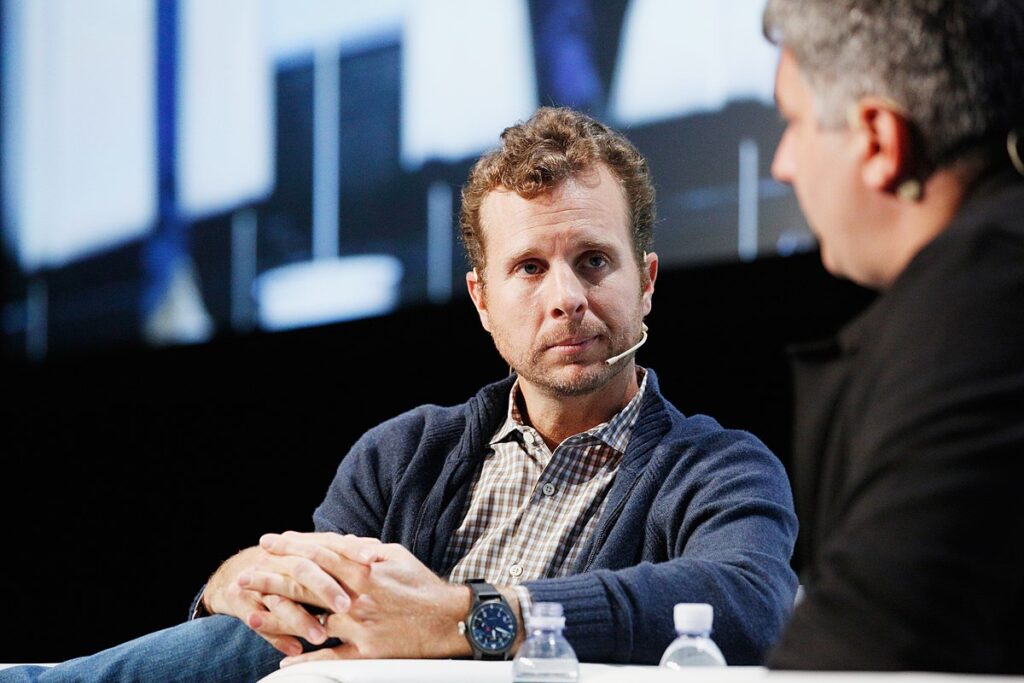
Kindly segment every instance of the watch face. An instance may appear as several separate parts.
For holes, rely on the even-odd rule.
[[[470,618],[469,632],[472,639],[480,649],[492,653],[504,652],[510,648],[516,635],[516,621],[509,607],[502,603],[496,601],[483,603],[476,608]]]

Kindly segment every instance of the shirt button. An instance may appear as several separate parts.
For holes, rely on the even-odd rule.
[[[524,438],[527,444],[533,445],[535,440],[534,436],[531,432],[527,432],[524,434]]]
[[[514,564],[509,567],[509,574],[514,577],[518,577],[522,575],[523,571],[523,567],[519,564]]]
[[[542,487],[542,493],[546,496],[552,496],[556,491],[556,486],[550,482],[546,482]]]

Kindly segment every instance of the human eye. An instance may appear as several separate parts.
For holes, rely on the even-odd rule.
[[[594,252],[584,256],[582,262],[585,267],[593,269],[599,269],[608,265],[608,258],[603,254]]]
[[[519,264],[515,267],[515,272],[520,275],[531,276],[539,275],[542,271],[541,265],[534,261],[526,261]]]

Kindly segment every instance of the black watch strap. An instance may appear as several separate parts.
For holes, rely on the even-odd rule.
[[[495,600],[503,600],[501,593],[492,585],[480,578],[471,578],[466,581],[472,592],[473,596],[472,608],[483,602]]]

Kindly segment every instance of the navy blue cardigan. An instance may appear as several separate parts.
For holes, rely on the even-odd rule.
[[[684,416],[661,396],[655,374],[651,371],[640,414],[596,530],[581,553],[571,576],[526,582],[534,600],[562,602],[567,616],[566,635],[582,661],[656,663],[673,637],[672,606],[678,602],[709,602],[715,607],[714,637],[730,665],[759,664],[779,633],[790,610],[797,583],[789,562],[798,528],[787,477],[778,459],[758,440],[747,432],[726,430],[708,416]],[[367,431],[343,459],[325,499],[313,515],[317,530],[359,535],[405,546],[432,570],[443,575],[446,544],[461,521],[475,472],[481,465],[488,441],[506,415],[512,377],[488,386],[464,404],[455,407],[421,406]]]

